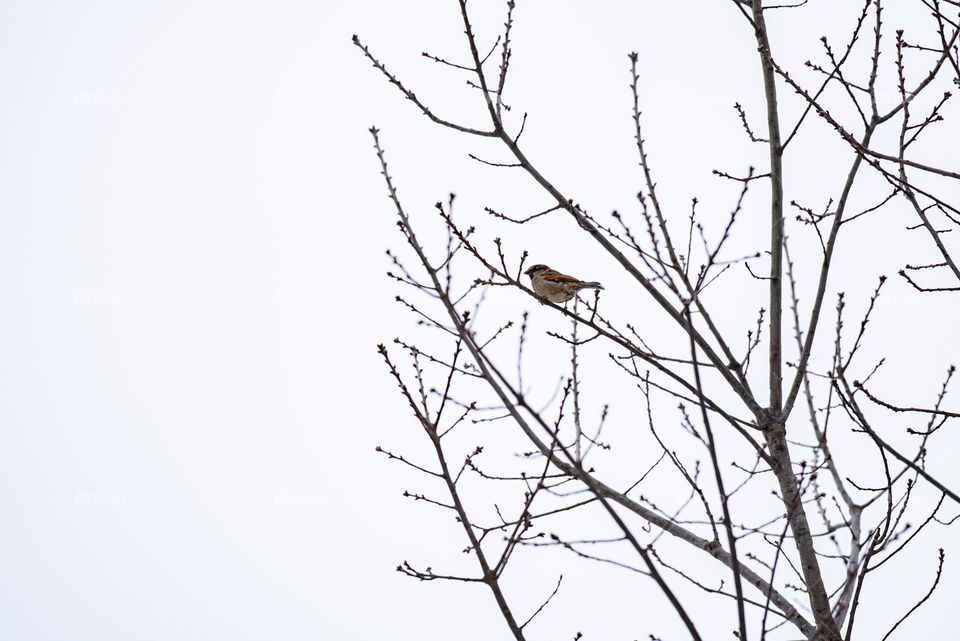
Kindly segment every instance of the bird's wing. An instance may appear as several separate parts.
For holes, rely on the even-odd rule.
[[[581,280],[561,273],[554,270],[548,270],[541,275],[545,280],[557,283],[568,284],[578,284],[582,282]]]

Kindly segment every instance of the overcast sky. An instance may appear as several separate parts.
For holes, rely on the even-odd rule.
[[[466,153],[503,161],[500,150],[430,124],[368,65],[349,41],[355,32],[442,115],[481,126],[484,113],[463,76],[419,57],[423,49],[458,62],[467,57],[456,2],[226,2],[118,2],[0,2],[0,487],[4,504],[0,543],[0,637],[6,641],[197,639],[477,640],[503,638],[506,631],[488,594],[473,586],[421,584],[392,570],[404,558],[425,565],[461,562],[462,536],[449,521],[399,496],[419,480],[374,454],[375,445],[422,452],[422,437],[378,359],[375,345],[413,331],[413,319],[393,304],[384,249],[400,245],[367,128],[378,125],[405,203],[427,222],[433,203],[456,191],[461,218],[481,221],[483,205],[524,216],[551,204],[522,176],[478,165]],[[638,50],[646,133],[663,196],[683,216],[693,195],[723,219],[735,200],[738,187],[709,174],[712,169],[765,171],[765,150],[746,141],[731,105],[742,102],[762,132],[759,67],[752,35],[730,1],[634,2],[606,10],[585,2],[521,0],[516,12],[514,71],[508,89],[515,116],[529,111],[525,142],[535,162],[593,213],[635,209],[638,179],[631,127],[627,52]],[[920,299],[895,278],[869,353],[893,359],[881,386],[926,405],[957,353],[958,298]],[[596,639],[632,639],[676,630],[675,617],[642,578],[604,575],[581,567],[532,638],[570,638],[581,627]],[[837,282],[858,314],[880,273],[892,276],[905,263],[934,262],[928,238],[901,232],[913,220],[902,202],[850,235],[837,262]],[[608,295],[646,324],[650,304],[622,285],[613,263],[563,218],[554,224],[506,237],[512,251],[531,250],[536,261],[608,283]],[[851,155],[821,126],[788,157],[791,197],[804,195],[817,210],[834,194]],[[770,18],[774,47],[802,77],[802,61],[816,55],[819,35],[844,35],[853,18],[826,0],[813,0],[802,10]],[[951,557],[931,608],[918,614],[913,638],[952,640],[945,604],[960,598],[960,572]],[[550,560],[533,560],[513,593],[533,608],[557,580]],[[960,118],[955,117],[926,142],[925,157],[955,170]],[[762,302],[750,286],[729,291],[720,316],[747,329]],[[960,485],[955,459],[960,437],[947,433],[929,462],[953,488]],[[489,45],[503,20],[500,3],[475,2],[477,27]],[[745,253],[764,235],[762,187],[751,205],[757,227],[742,238]],[[924,10],[907,19],[891,9],[888,20],[918,34],[930,27]],[[794,229],[800,257],[814,245],[809,230]],[[931,550],[957,533],[942,529],[920,547]],[[883,198],[884,186],[876,181],[876,192],[856,195],[858,206]],[[539,308],[533,314],[549,330],[551,319]],[[810,287],[814,262],[800,270]],[[891,616],[877,618],[876,631],[888,628]],[[910,564],[889,570],[913,578]],[[929,571],[930,553],[915,558]]]

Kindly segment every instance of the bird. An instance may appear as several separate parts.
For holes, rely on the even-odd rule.
[[[554,303],[564,303],[574,298],[579,291],[585,289],[604,289],[600,282],[590,281],[583,281],[571,276],[559,272],[543,264],[535,264],[523,272],[530,276],[533,290],[541,298]]]

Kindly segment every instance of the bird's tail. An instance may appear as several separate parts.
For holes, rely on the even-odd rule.
[[[593,281],[589,282],[584,282],[580,283],[580,289],[587,289],[591,288],[596,289],[604,289],[601,283]]]

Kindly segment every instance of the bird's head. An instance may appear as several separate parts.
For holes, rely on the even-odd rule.
[[[532,278],[536,273],[549,269],[549,267],[543,264],[535,264],[523,272]]]

